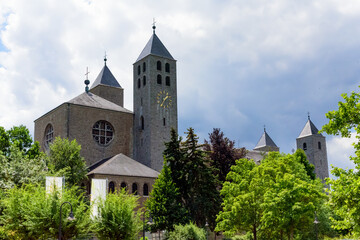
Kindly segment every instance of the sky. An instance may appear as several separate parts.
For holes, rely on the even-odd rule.
[[[309,113],[312,120],[319,130],[328,121],[325,116],[328,111],[336,110],[342,93],[358,92],[360,65],[360,1],[356,0],[272,0],[225,0],[221,1],[211,0],[157,0],[128,1],[110,0],[0,0],[0,125],[7,129],[22,124],[28,127],[32,135],[34,130],[34,120],[66,101],[70,100],[83,92],[86,68],[89,68],[89,81],[94,81],[104,65],[103,58],[106,50],[108,66],[125,91],[125,108],[133,110],[132,66],[151,36],[154,17],[156,22],[156,33],[177,62],[178,116],[179,134],[183,135],[187,128],[193,127],[202,142],[214,128],[220,128],[228,138],[235,141],[237,147],[253,149],[263,133],[265,124],[267,132],[283,153],[289,153],[296,148],[296,140],[305,124]],[[325,135],[327,140],[328,163],[338,167],[354,167],[348,158],[353,152],[351,144],[355,138],[347,139]]]

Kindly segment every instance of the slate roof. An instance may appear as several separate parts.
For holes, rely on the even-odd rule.
[[[105,64],[103,68],[92,85],[91,88],[93,88],[98,85],[100,84],[114,87],[118,87],[121,88],[120,84],[118,82],[109,69],[106,64]]]
[[[89,172],[88,175],[95,174],[115,175],[122,176],[146,177],[151,178],[157,178],[160,173],[152,169],[121,153],[109,159],[104,161],[102,164]],[[89,167],[91,170],[94,165],[98,164],[98,162]]]
[[[319,131],[309,118],[300,134],[298,138],[304,137],[306,136],[315,135],[315,134],[322,135],[318,133],[320,132]]]
[[[98,108],[111,110],[123,112],[128,113],[132,113],[131,111],[124,108],[116,104],[98,96],[90,92],[87,93],[85,92],[67,102],[68,103],[72,104],[85,106]]]
[[[137,59],[136,62],[151,54],[154,55],[174,60],[174,59],[172,56],[154,32],[153,34],[143,50]]]
[[[267,133],[265,130],[264,132],[254,149],[255,150],[259,148],[261,148],[267,146],[273,147],[277,147],[277,146]]]

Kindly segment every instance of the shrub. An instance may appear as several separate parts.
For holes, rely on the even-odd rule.
[[[176,225],[173,231],[167,233],[166,235],[166,239],[171,240],[206,240],[206,236],[207,234],[205,230],[201,228],[198,227],[192,223],[188,223],[190,224],[182,225]]]

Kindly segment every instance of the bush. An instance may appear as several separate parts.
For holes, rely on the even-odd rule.
[[[201,228],[198,227],[192,223],[185,225],[176,225],[173,231],[167,233],[166,235],[166,239],[171,240],[206,240],[206,236],[207,234],[205,230]]]
[[[71,207],[64,205],[62,209],[62,235],[64,239],[87,237],[89,229],[88,227],[89,223],[88,205],[84,202],[84,197],[76,186],[61,192],[56,191],[51,194],[47,194],[44,187],[29,184],[21,188],[15,187],[7,191],[5,197],[0,201],[3,208],[3,214],[0,219],[0,233],[8,239],[57,239],[58,237],[60,207],[62,203],[67,201],[72,204],[75,221],[67,221]]]
[[[138,197],[133,195],[128,195],[123,188],[120,192],[117,192],[108,194],[106,200],[100,203],[98,208],[99,216],[95,217],[93,227],[94,231],[96,235],[100,240],[104,239],[121,240],[137,240],[139,233],[142,229],[141,213],[139,209],[136,213],[135,210],[138,206]]]

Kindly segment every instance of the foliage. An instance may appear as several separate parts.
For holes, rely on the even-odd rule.
[[[286,155],[274,152],[270,152],[265,158],[260,165],[256,165],[252,160],[242,159],[238,160],[231,170],[221,192],[224,199],[223,210],[218,216],[218,224],[216,230],[222,231],[229,236],[242,232],[252,232],[254,240],[258,237],[266,239],[281,239],[285,234],[290,239],[294,239],[295,234],[301,234],[301,230],[313,224],[315,210],[319,209],[326,196],[323,192],[323,186],[319,180],[311,180],[307,174],[304,166],[295,155]]]
[[[330,208],[334,209],[335,215],[331,219],[333,224],[332,227],[345,233],[349,233],[353,237],[360,237],[360,171],[360,124],[360,94],[353,92],[350,95],[346,94],[342,94],[344,101],[338,103],[338,110],[331,111],[326,114],[326,116],[330,121],[325,125],[324,125],[321,131],[331,134],[349,138],[353,129],[356,133],[357,142],[353,144],[355,151],[355,156],[349,157],[355,164],[355,169],[345,170],[334,166],[331,172],[337,179],[328,179],[327,183],[331,185],[331,189],[329,190],[330,200],[329,204]]]
[[[309,162],[305,153],[304,150],[300,149],[297,149],[295,153],[294,152],[295,159],[296,157],[298,161],[303,164],[307,174],[312,180],[315,180],[316,178],[315,171],[314,173],[315,168],[314,165]]]
[[[0,155],[0,188],[5,189],[11,188],[15,186],[21,187],[23,184],[32,183],[39,183],[45,181],[46,165],[43,154],[41,154],[34,158],[31,158],[22,151],[16,146],[12,145],[8,150],[9,156]]]
[[[166,239],[173,240],[206,240],[206,234],[207,234],[205,230],[198,227],[194,224],[190,223],[186,225],[177,225],[175,226],[173,231],[169,232],[167,232],[166,237]]]
[[[237,149],[234,147],[235,143],[226,137],[224,137],[224,133],[218,128],[214,128],[212,133],[209,134],[209,141],[205,140],[204,148],[209,154],[211,160],[211,165],[215,171],[214,173],[219,176],[217,177],[222,184],[226,179],[226,177],[229,172],[232,165],[235,165],[235,160],[245,157],[246,153],[245,148]]]
[[[86,179],[87,169],[86,164],[84,158],[80,154],[81,147],[74,138],[71,142],[67,139],[63,139],[57,136],[54,141],[50,146],[49,157],[49,161],[48,166],[51,172],[58,175],[65,176],[66,183],[70,185],[79,185],[82,180]]]
[[[30,158],[36,158],[40,153],[39,143],[35,142],[34,144],[33,142],[29,131],[25,126],[21,125],[19,126],[15,126],[9,130],[6,131],[3,127],[0,127],[0,150],[5,156],[9,156],[11,152],[10,151],[11,147],[15,147],[26,153],[29,157]]]
[[[134,195],[128,195],[124,188],[119,192],[109,193],[106,198],[106,200],[102,201],[99,206],[99,216],[95,217],[93,227],[94,231],[96,235],[100,240],[104,239],[125,240],[133,240],[138,239],[138,234],[142,229],[141,212],[141,208],[136,211],[134,210],[138,208],[138,197]]]
[[[78,238],[88,236],[89,217],[87,205],[84,200],[84,196],[79,192],[78,188],[74,187],[66,189],[61,192],[55,191],[52,193],[46,193],[45,188],[41,186],[29,184],[20,188],[16,187],[7,190],[7,196],[1,200],[1,204],[4,208],[1,220],[7,239],[56,239],[58,236],[60,207],[63,202],[67,201],[72,204],[75,221],[67,221],[71,207],[64,205],[62,209],[62,233],[63,239],[69,239],[74,237]]]
[[[149,200],[146,203],[146,208],[150,211],[153,222],[151,226],[153,231],[160,230],[165,230],[169,231],[173,230],[174,225],[187,223],[187,214],[186,210],[178,200],[180,194],[178,189],[173,182],[171,176],[171,171],[165,159],[163,168],[159,176],[156,180],[151,191]]]

